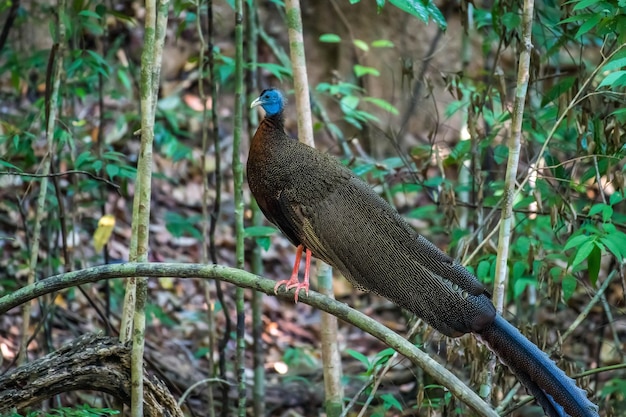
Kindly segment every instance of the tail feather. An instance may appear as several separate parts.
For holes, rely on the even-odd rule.
[[[547,415],[551,417],[589,417],[598,416],[598,407],[589,401],[585,391],[576,386],[574,380],[569,377],[542,351],[525,337],[512,325],[498,314],[492,324],[480,332],[479,336],[497,355],[504,364],[508,366],[526,388],[543,408]]]

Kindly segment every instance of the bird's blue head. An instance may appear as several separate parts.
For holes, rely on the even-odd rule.
[[[281,92],[277,89],[273,88],[269,88],[264,90],[257,99],[256,99],[251,103],[250,108],[252,108],[260,105],[265,111],[267,116],[272,116],[280,113],[284,110],[285,100]]]

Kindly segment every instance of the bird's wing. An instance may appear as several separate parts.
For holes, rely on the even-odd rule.
[[[386,297],[423,318],[444,334],[456,336],[469,331],[474,331],[493,319],[495,312],[488,298],[482,296],[485,290],[478,280],[418,234],[387,204],[368,186],[358,179],[354,178],[323,198],[314,200],[309,204],[302,203],[294,204],[295,199],[284,196],[286,202],[290,202],[290,216],[301,226],[300,239],[315,255],[341,271],[355,285]]]

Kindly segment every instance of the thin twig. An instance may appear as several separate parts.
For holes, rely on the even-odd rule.
[[[0,171],[0,175],[11,175],[27,177],[40,178],[47,177],[47,178],[64,176],[74,174],[80,174],[85,175],[93,179],[104,183],[115,189],[117,193],[121,195],[119,190],[120,186],[111,181],[104,178],[96,175],[87,171],[79,170],[69,170],[61,172],[56,173],[40,174],[28,173],[8,171]]]

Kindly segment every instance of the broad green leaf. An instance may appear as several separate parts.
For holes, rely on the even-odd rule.
[[[565,301],[569,300],[575,291],[576,290],[577,282],[576,278],[572,275],[570,274],[566,274],[562,281],[562,288],[563,294]]]
[[[349,95],[351,96],[346,96],[341,99],[340,102],[340,106],[341,110],[345,113],[348,114],[356,109],[359,103],[359,99],[357,96]]]
[[[13,169],[18,172],[20,172],[24,171],[20,168],[3,159],[0,158],[0,166],[4,166],[2,167]]]
[[[375,357],[373,362],[374,366],[382,364],[386,364],[389,358],[395,354],[397,352],[392,348],[387,348],[377,353]]]
[[[366,52],[369,51],[369,47],[367,43],[359,39],[355,39],[354,41],[353,39],[353,44],[358,48]]]
[[[507,146],[502,144],[498,144],[494,149],[494,161],[499,165],[507,161],[509,153],[509,150]]]
[[[371,43],[372,48],[391,48],[395,46],[393,42],[389,40],[383,39],[379,39],[381,40],[376,40]]]
[[[571,267],[573,268],[581,263],[586,259],[587,259],[590,254],[596,245],[593,239],[589,239],[582,244],[576,253],[573,261],[572,262]]]
[[[398,115],[399,113],[395,106],[383,99],[372,97],[366,97],[363,101],[369,102],[373,104],[394,115]]]
[[[453,163],[457,163],[463,160],[468,153],[469,153],[471,149],[471,145],[472,145],[470,140],[460,140],[455,146],[452,150],[447,158],[446,157],[445,163],[449,165]]]
[[[521,278],[522,277],[526,270],[526,265],[524,262],[520,261],[516,261],[513,266],[512,270],[513,278],[516,280]]]
[[[602,211],[602,219],[605,223],[606,222],[610,221],[613,215],[613,209],[611,206],[605,205],[605,206]]]
[[[606,246],[609,251],[613,253],[620,262],[626,257],[626,235],[622,232],[616,230],[615,232],[608,234],[599,240]]]
[[[384,408],[388,410],[392,407],[396,408],[398,410],[403,412],[404,408],[400,402],[395,398],[393,394],[389,393],[388,393],[380,395],[384,405]]]
[[[626,50],[618,53],[612,57],[610,61],[605,64],[600,71],[601,74],[606,71],[610,71],[622,69],[622,68],[626,67]]]
[[[621,108],[614,111],[609,115],[614,116],[619,120],[623,120],[626,119],[626,107],[622,108]]]
[[[330,43],[337,43],[341,42],[341,37],[338,35],[331,33],[328,33],[320,35],[319,39],[321,42]]]
[[[593,205],[589,211],[589,216],[593,216],[602,212],[607,205],[603,203],[600,203]]]
[[[354,65],[354,72],[357,77],[361,77],[368,74],[373,75],[379,77],[380,73],[376,68],[364,66],[356,64],[358,65]]]
[[[416,17],[426,23],[428,23],[430,13],[420,0],[390,0],[390,3],[402,10]]]
[[[616,245],[616,243],[614,240],[606,238],[607,237],[603,237],[599,239],[600,241],[608,250],[610,252],[614,255],[619,262],[621,262],[623,258],[622,255],[620,247]]]
[[[515,299],[519,298],[528,286],[536,286],[536,280],[535,280],[531,278],[526,277],[515,280],[513,288],[513,295]]]
[[[580,14],[571,16],[567,18],[563,19],[559,21],[559,25],[567,24],[568,23],[577,22],[583,20],[589,19],[594,14],[590,13],[586,13],[584,14]]]
[[[621,71],[616,71],[609,74],[605,77],[599,85],[598,88],[608,86],[613,88],[620,87],[626,84],[626,70],[619,70]]]
[[[611,206],[612,206],[619,203],[623,200],[623,198],[620,192],[614,192],[610,197],[609,202]]]
[[[588,7],[592,6],[598,3],[598,0],[581,0],[577,2],[576,1],[570,2],[567,3],[576,3],[572,10],[575,11],[581,10]]]
[[[572,77],[565,77],[561,79],[543,96],[542,101],[542,106],[544,106],[548,103],[552,102],[566,92],[571,89],[578,77],[570,76]]]
[[[599,14],[593,14],[588,18],[590,19],[585,20],[579,28],[575,36],[576,39],[578,39],[595,27],[600,21],[602,19],[602,15],[598,13]]]
[[[503,24],[505,28],[511,31],[512,30],[516,30],[520,27],[521,21],[521,17],[518,13],[508,12],[502,15],[500,19],[501,23]]]
[[[430,12],[430,16],[433,20],[444,32],[447,28],[447,24],[446,20],[444,16],[439,9],[432,0],[428,0],[427,10]]]
[[[100,19],[101,17],[101,16],[94,12],[89,10],[83,10],[78,13],[79,16],[87,17],[91,17],[96,19]]]
[[[601,258],[602,250],[595,244],[593,249],[589,255],[588,260],[588,271],[590,280],[593,286],[595,286],[597,281],[598,276],[601,264]]]
[[[361,353],[352,349],[346,349],[345,352],[361,363],[368,369],[370,368],[370,361],[368,357]]]
[[[265,69],[269,71],[273,75],[277,78],[282,81],[283,80],[283,76],[287,76],[288,78],[292,77],[292,70],[290,67],[286,67],[282,65],[274,63],[256,63],[257,67]]]
[[[271,236],[279,231],[275,227],[267,226],[253,226],[244,228],[244,237],[264,237]]]
[[[113,180],[120,172],[120,167],[116,165],[112,164],[107,164],[106,167],[106,172],[110,179]]]
[[[483,260],[479,262],[476,272],[477,278],[478,278],[482,281],[484,281],[489,275],[491,264],[489,261]]]

